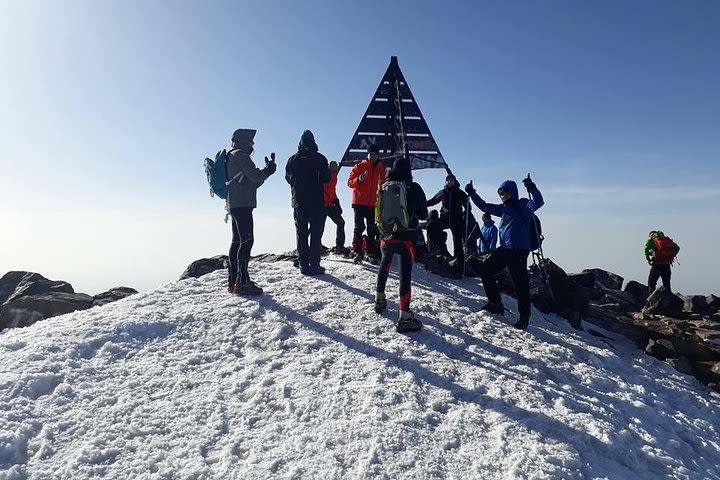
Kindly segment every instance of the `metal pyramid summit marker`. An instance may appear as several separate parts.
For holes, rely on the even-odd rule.
[[[397,57],[392,56],[390,63],[341,161],[342,166],[352,166],[367,156],[367,148],[374,143],[380,147],[380,156],[385,166],[389,167],[395,159],[405,156],[410,160],[412,169],[435,168],[444,168],[449,171],[448,167],[411,91],[398,65]]]

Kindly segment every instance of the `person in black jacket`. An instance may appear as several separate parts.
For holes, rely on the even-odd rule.
[[[427,206],[432,206],[442,202],[442,206],[438,220],[427,223],[428,237],[437,238],[441,236],[441,231],[449,228],[452,232],[454,249],[453,253],[459,264],[464,260],[464,252],[463,248],[465,229],[465,211],[468,198],[466,194],[460,187],[455,176],[449,173],[446,178],[446,182],[444,188],[433,197],[427,201]]]
[[[385,291],[386,284],[394,255],[400,255],[400,287],[399,318],[396,328],[398,332],[403,333],[420,330],[422,326],[421,322],[415,318],[413,313],[409,308],[411,296],[411,276],[412,266],[415,260],[415,245],[419,220],[425,220],[428,215],[425,193],[421,187],[412,180],[410,161],[404,158],[395,160],[393,167],[388,176],[388,181],[400,181],[406,184],[406,205],[409,218],[407,230],[396,233],[381,233],[381,249],[382,257],[377,278],[375,305],[376,313],[382,313],[387,306]]]
[[[291,187],[300,271],[305,275],[317,275],[325,273],[325,269],[320,266],[321,244],[326,216],[324,206],[324,198],[323,185],[330,180],[330,174],[326,157],[318,152],[318,147],[311,131],[307,130],[302,134],[298,148],[298,152],[289,158],[286,167],[286,180]],[[308,236],[310,240],[308,247]]]

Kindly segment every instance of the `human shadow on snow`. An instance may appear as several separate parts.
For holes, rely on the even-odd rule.
[[[636,472],[620,463],[617,458],[620,454],[627,459],[628,453],[625,445],[621,451],[611,445],[606,444],[584,431],[575,429],[541,412],[527,410],[503,400],[486,396],[484,391],[467,389],[432,371],[413,359],[406,358],[333,329],[288,306],[282,305],[272,298],[266,296],[260,301],[263,307],[278,312],[292,322],[298,323],[307,328],[361,354],[373,357],[397,368],[403,369],[413,374],[418,381],[424,382],[447,391],[458,401],[476,404],[486,409],[492,409],[524,425],[541,436],[551,438],[560,443],[567,444],[570,439],[577,439],[572,444],[586,469],[586,473],[597,475],[616,475],[618,467],[623,469],[623,478],[643,478],[643,472]],[[651,468],[654,475],[671,475],[672,467],[658,462],[638,445],[631,454],[637,460]],[[411,336],[412,340],[425,344],[437,350],[436,345],[444,340],[433,333],[426,330]],[[606,458],[613,463],[607,467],[596,464],[598,455]],[[591,456],[586,456],[586,451],[592,452]],[[483,343],[475,338],[474,343]],[[493,370],[502,371],[497,366]],[[434,323],[435,328],[441,324]],[[483,362],[483,368],[488,366]]]

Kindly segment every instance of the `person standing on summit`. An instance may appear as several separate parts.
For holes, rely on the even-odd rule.
[[[661,278],[663,286],[667,291],[671,291],[671,265],[679,251],[680,247],[671,239],[665,236],[663,231],[650,231],[648,238],[644,244],[644,254],[647,261],[651,266],[648,281],[648,286],[651,293],[655,291],[658,279]]]
[[[232,240],[228,257],[229,271],[229,283],[228,288],[231,293],[242,295],[259,295],[264,291],[254,282],[249,279],[248,265],[254,240],[253,210],[257,205],[257,190],[264,182],[270,176],[276,171],[275,154],[271,153],[271,159],[265,158],[265,168],[261,169],[257,168],[251,157],[254,150],[254,138],[257,130],[251,129],[238,129],[233,133],[231,148],[227,153],[227,178],[231,180],[228,186],[227,208],[232,221]]]
[[[330,179],[330,174],[326,157],[319,152],[313,133],[309,130],[305,130],[301,136],[297,153],[289,158],[286,165],[286,181],[291,187],[299,265],[302,275],[319,275],[324,273],[325,269],[320,266],[320,261],[325,218],[324,191],[323,187]]]
[[[362,233],[367,229],[368,244],[366,247],[367,253],[379,257],[378,234],[374,219],[378,188],[386,180],[386,172],[379,156],[379,147],[374,144],[369,146],[367,158],[354,165],[349,175],[347,184],[352,190],[352,206],[354,213],[354,225],[352,246],[355,254],[356,261],[363,259]]]
[[[544,205],[543,197],[529,176],[522,181],[531,199],[519,198],[517,185],[514,181],[506,180],[497,188],[502,204],[488,204],[477,193],[471,182],[466,185],[465,190],[477,207],[482,211],[501,218],[499,231],[500,247],[492,251],[483,265],[481,278],[488,300],[487,304],[481,309],[503,316],[504,310],[495,275],[504,268],[508,268],[517,294],[519,314],[519,320],[513,325],[516,329],[527,330],[531,309],[527,261],[531,246],[530,239],[532,229],[533,213]]]
[[[324,202],[326,215],[336,226],[336,231],[334,253],[347,255],[348,251],[345,247],[345,221],[342,215],[342,210],[336,190],[337,180],[337,175],[340,167],[336,161],[329,162],[330,180],[323,185],[324,193]]]
[[[457,260],[459,266],[464,260],[464,241],[466,217],[465,216],[465,211],[467,203],[467,194],[461,190],[456,178],[454,175],[450,174],[446,177],[444,188],[427,201],[427,206],[433,206],[442,202],[439,219],[427,223],[428,237],[438,238],[442,235],[442,231],[449,228],[453,236],[454,256]]]

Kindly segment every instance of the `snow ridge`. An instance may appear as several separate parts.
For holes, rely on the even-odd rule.
[[[389,312],[380,317],[371,310],[376,268],[331,257],[325,264],[329,275],[305,279],[287,262],[253,264],[251,273],[267,294],[258,298],[238,298],[225,293],[225,272],[168,284],[108,305],[62,316],[0,334],[0,479],[49,478],[378,478],[578,479],[597,478],[640,479],[655,478],[720,479],[720,409],[718,399],[694,379],[643,353],[620,337],[610,342],[571,329],[563,319],[533,311],[529,332],[512,330],[513,316],[501,318],[477,311],[485,297],[476,279],[450,281],[414,268],[412,308],[425,325],[424,331],[405,336],[395,333],[393,323],[397,314],[397,276],[393,273],[388,284]],[[505,297],[506,305],[515,312],[515,301]]]

